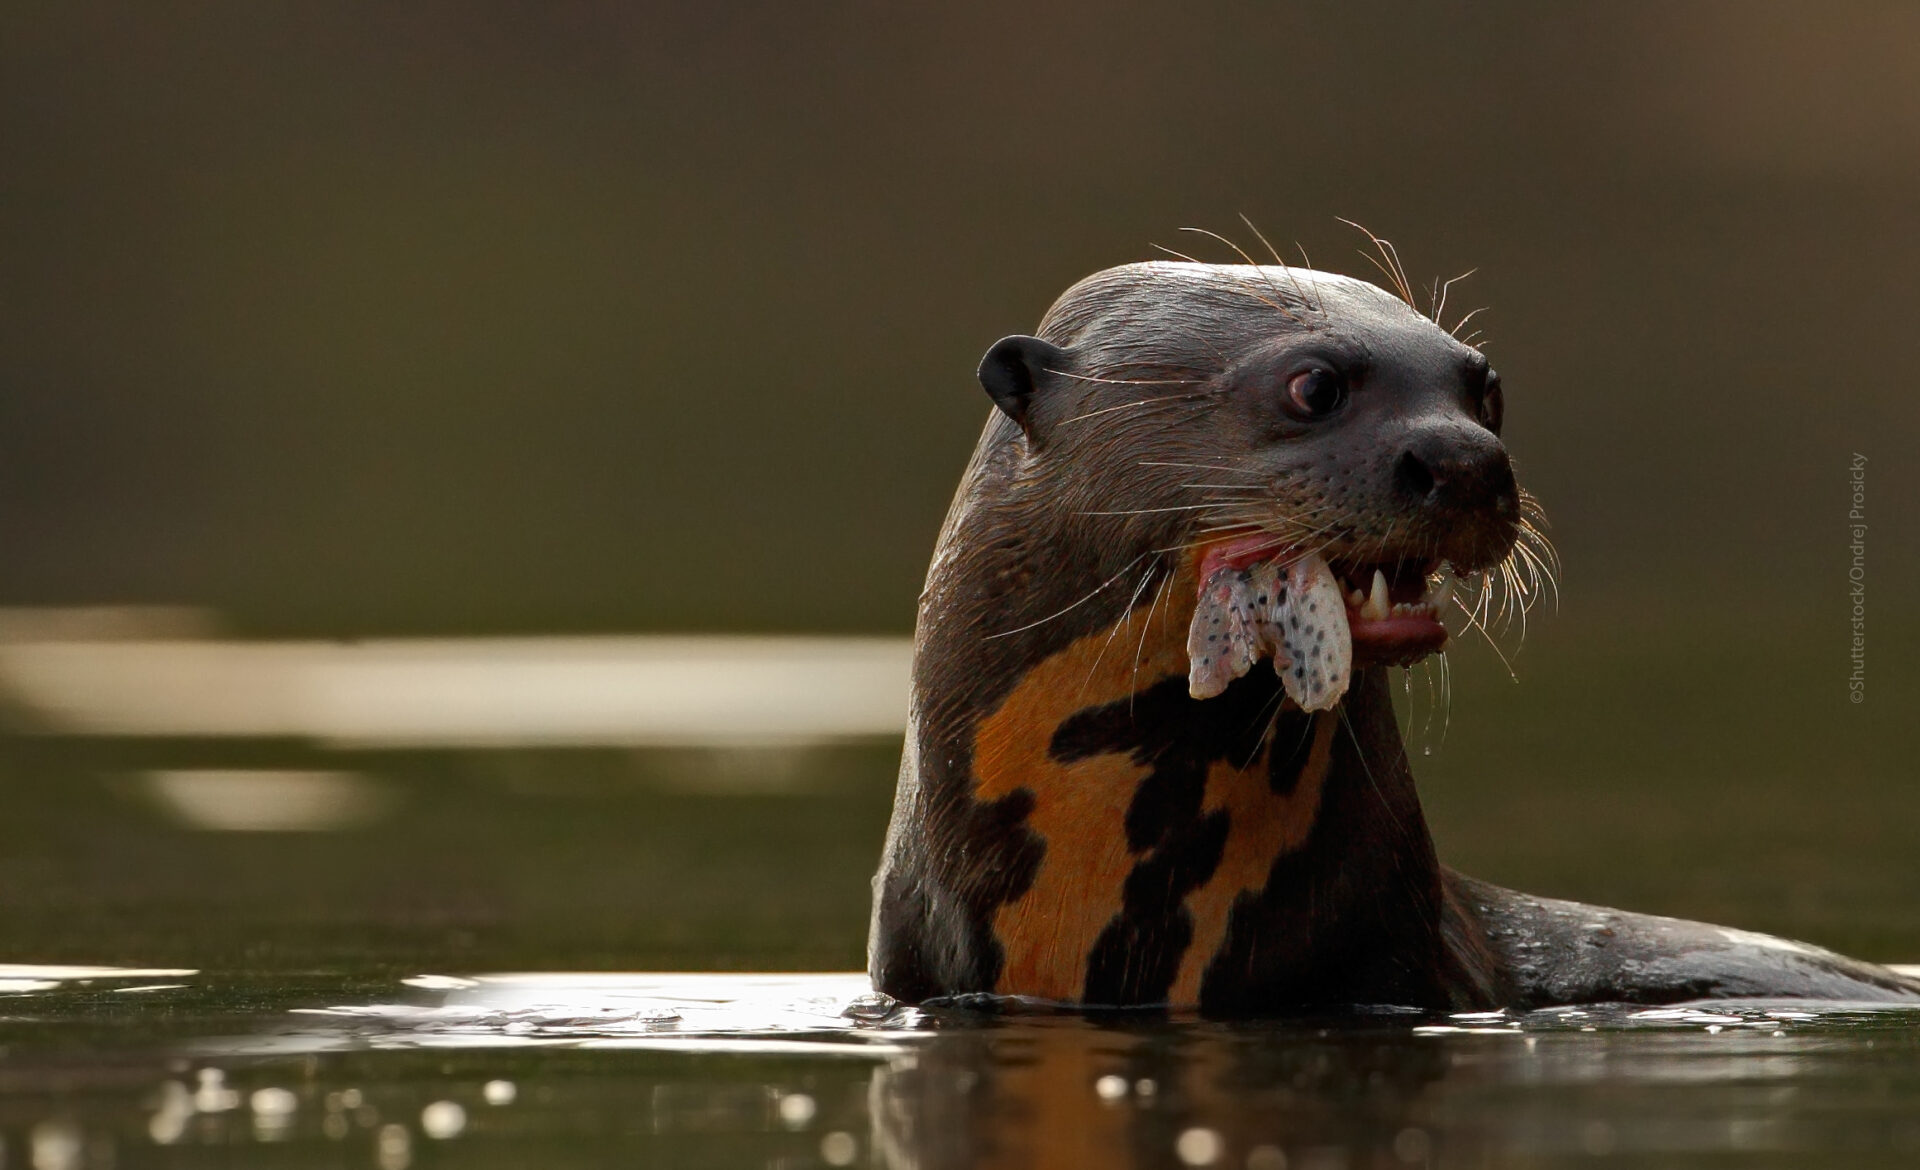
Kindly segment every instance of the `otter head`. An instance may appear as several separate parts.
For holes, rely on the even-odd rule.
[[[1501,382],[1483,354],[1373,284],[1333,274],[1279,267],[1152,262],[1106,270],[1078,283],[1052,307],[1036,336],[1005,337],[986,353],[979,378],[1004,417],[999,440],[1011,448],[1008,481],[1064,561],[1088,560],[1109,568],[1142,551],[1189,556],[1203,621],[1216,622],[1222,639],[1240,622],[1239,667],[1204,685],[1196,658],[1194,695],[1214,694],[1264,650],[1283,662],[1282,627],[1305,618],[1308,595],[1345,614],[1354,662],[1408,663],[1442,647],[1447,636],[1438,611],[1452,577],[1486,573],[1508,557],[1522,528],[1522,497],[1502,438]],[[1298,615],[1276,608],[1283,594],[1302,607]]]

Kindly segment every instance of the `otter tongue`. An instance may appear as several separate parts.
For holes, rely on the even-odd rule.
[[[1303,710],[1329,710],[1345,694],[1351,675],[1351,641],[1341,589],[1322,557],[1310,554],[1289,563],[1283,576],[1280,566],[1271,560],[1242,568],[1222,566],[1202,585],[1189,632],[1189,690],[1193,698],[1204,699],[1219,694],[1263,657],[1270,657],[1287,693]]]

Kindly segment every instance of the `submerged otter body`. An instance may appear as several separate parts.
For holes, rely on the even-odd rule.
[[[982,992],[1089,1005],[1180,1005],[1227,1013],[1271,1013],[1379,1003],[1451,1009],[1734,996],[1920,999],[1920,987],[1889,970],[1766,936],[1522,895],[1457,875],[1437,863],[1392,709],[1387,670],[1440,648],[1445,582],[1493,570],[1528,534],[1522,498],[1500,437],[1502,392],[1483,356],[1381,289],[1347,277],[1276,267],[1157,262],[1102,271],[1066,292],[1033,337],[1008,337],[989,350],[980,378],[996,404],[942,530],[919,609],[909,734],[874,905],[869,967],[877,989],[907,1001]]]

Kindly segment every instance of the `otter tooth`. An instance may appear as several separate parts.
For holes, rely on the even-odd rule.
[[[1372,581],[1371,592],[1360,612],[1362,617],[1367,620],[1380,620],[1387,617],[1391,607],[1386,580],[1382,571],[1376,568]]]
[[[1456,580],[1450,570],[1443,570],[1435,586],[1429,591],[1426,602],[1434,607],[1437,612],[1443,611],[1450,597]]]

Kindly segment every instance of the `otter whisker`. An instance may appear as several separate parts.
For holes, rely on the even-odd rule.
[[[1518,677],[1509,661],[1491,634],[1457,596],[1453,601],[1467,616],[1470,627],[1478,631],[1499,659],[1512,681],[1518,683]]]
[[[1527,576],[1530,591],[1537,594],[1541,590],[1548,575],[1539,556],[1524,539],[1518,539],[1510,556],[1516,558]]]
[[[1507,582],[1508,596],[1511,601],[1513,611],[1519,621],[1521,630],[1520,637],[1523,645],[1527,631],[1527,595],[1524,585],[1519,579],[1510,558],[1502,562],[1501,573]],[[1506,619],[1509,624],[1515,619],[1510,616]]]
[[[1186,394],[1180,395],[1162,396],[1113,405],[1061,420],[1057,425],[1062,426],[1085,421],[1089,419],[1125,410],[1148,407],[1168,407],[1210,397],[1206,394]]]
[[[1266,525],[1249,521],[1243,521],[1196,529],[1193,538],[1164,552],[1189,551],[1214,542],[1207,538],[1229,533],[1263,533],[1269,537],[1269,541],[1255,547],[1249,552],[1260,553],[1285,547],[1296,542],[1300,536],[1312,533],[1289,530],[1276,531]]]
[[[1504,630],[1509,598],[1505,586],[1505,580],[1500,574],[1501,565],[1497,564],[1488,570],[1485,577],[1487,594],[1489,603],[1485,621],[1489,631],[1498,625]]]
[[[1309,256],[1300,242],[1296,239],[1293,245],[1302,258],[1302,268],[1308,271],[1313,271],[1314,267]],[[1313,310],[1325,317],[1324,299],[1312,303]]]
[[[1448,332],[1457,338],[1461,329],[1478,314],[1487,310],[1491,306],[1481,306],[1464,314]]]
[[[1216,523],[1199,525],[1192,530],[1190,535],[1195,538],[1174,547],[1176,549],[1189,549],[1208,542],[1205,538],[1226,533],[1259,531],[1261,526],[1253,521],[1223,517]]]
[[[1019,627],[993,634],[985,635],[985,640],[992,640],[1009,636],[1036,628],[1062,616],[1095,597],[1132,569],[1140,560],[1149,557],[1152,553],[1141,553],[1124,565],[1110,577],[1098,585],[1091,591],[1066,607],[1035,621]]]
[[[1472,615],[1483,628],[1490,617],[1491,595],[1491,587],[1486,573],[1482,571],[1471,575],[1467,582],[1473,590],[1474,604]]]
[[[1184,227],[1179,230],[1203,235],[1225,244],[1231,249],[1251,268],[1259,274],[1277,299],[1285,301],[1285,295],[1274,282],[1264,267],[1257,264],[1237,243],[1222,235],[1204,228]],[[1304,324],[1294,313],[1280,305],[1276,305],[1284,317],[1296,323]]]
[[[1397,253],[1397,248],[1389,241],[1375,237],[1376,244],[1390,259],[1400,291],[1410,306],[1414,306],[1410,281],[1406,274],[1404,267]]]
[[[1190,255],[1157,243],[1150,243],[1150,247],[1155,249],[1184,262],[1195,264],[1203,264],[1206,263]]]
[[[1236,291],[1273,309],[1297,323],[1302,322],[1281,304],[1272,301],[1246,287],[1238,287]],[[1192,256],[1156,243],[1149,246],[1185,262],[1200,265],[1206,264]],[[1202,232],[1206,234],[1205,229],[1183,228],[1178,230]]]
[[[1138,599],[1161,567],[1157,561],[1150,564],[1126,604],[1121,610],[1107,637],[1089,668],[1081,687],[1081,693],[1084,694],[1106,653],[1121,629],[1128,623],[1137,605]]]
[[[1466,279],[1477,273],[1477,266],[1438,285],[1437,299],[1433,304],[1429,316],[1436,324],[1440,324],[1443,316],[1448,294],[1452,284]]]
[[[1347,714],[1346,707],[1344,703],[1337,708],[1339,720],[1345,729],[1354,748],[1354,756],[1360,763],[1364,773],[1397,831],[1405,831],[1374,775],[1366,758],[1367,754],[1362,746]]]
[[[1236,278],[1234,283],[1224,290],[1257,302],[1281,315],[1291,322],[1304,328],[1310,327],[1283,303],[1278,303],[1262,294],[1249,282],[1242,278]],[[1186,254],[1154,243],[1152,247],[1186,263],[1207,266],[1206,263]],[[1222,368],[1230,364],[1228,358],[1209,340],[1208,345]],[[1209,267],[1224,268],[1233,266],[1213,265]],[[1271,280],[1266,281],[1271,288]],[[1184,230],[1203,230],[1199,229],[1179,229]]]
[[[1110,510],[1092,510],[1080,511],[1072,514],[1086,516],[1125,516],[1205,510],[1218,507],[1220,501],[1207,501],[1201,503],[1182,505],[1175,505],[1136,509]]]
[[[1138,461],[1136,465],[1144,467],[1158,467],[1181,468],[1217,471],[1244,471],[1249,474],[1261,474],[1250,469],[1224,464],[1213,464],[1191,463],[1160,461]]]
[[[1559,575],[1562,567],[1558,551],[1544,529],[1548,522],[1544,509],[1536,497],[1522,488],[1520,495],[1520,517],[1515,549],[1529,564],[1536,575],[1552,593],[1556,610],[1559,604]]]
[[[1522,489],[1521,496],[1521,512],[1519,527],[1521,533],[1535,543],[1538,549],[1549,556],[1557,569],[1559,560],[1547,531],[1551,524],[1543,508],[1536,499]]]
[[[1508,628],[1517,620],[1520,626],[1520,637],[1523,645],[1526,632],[1526,620],[1528,592],[1516,569],[1513,556],[1502,561],[1501,574],[1504,580],[1509,613],[1505,620]]]
[[[1530,550],[1521,542],[1517,541],[1505,561],[1512,567],[1514,577],[1522,587],[1523,598],[1530,603],[1537,598],[1541,585],[1541,580],[1538,563],[1534,560]]]
[[[1097,377],[1116,378],[1126,374],[1153,372],[1163,374],[1191,374],[1203,379],[1212,375],[1214,369],[1174,361],[1160,348],[1142,343],[1115,346],[1105,352],[1099,368],[1092,373]]]
[[[1493,569],[1484,575],[1484,596],[1488,597],[1488,607],[1481,612],[1488,627],[1498,620],[1501,630],[1507,630],[1517,618],[1521,624],[1521,643],[1526,639],[1526,617],[1540,591],[1540,574],[1518,541]],[[1496,591],[1501,598],[1497,608],[1491,603]]]
[[[1524,566],[1530,583],[1530,603],[1551,593],[1556,611],[1559,605],[1559,593],[1558,584],[1550,568],[1541,561],[1538,554],[1524,545],[1516,545],[1515,552]]]
[[[1160,555],[1190,552],[1212,541],[1202,537],[1170,546],[1166,546],[1152,551]],[[1199,531],[1215,534],[1246,531],[1252,526],[1244,525],[1234,525],[1208,530],[1204,529]]]
[[[1414,303],[1409,292],[1397,288],[1398,280],[1397,276],[1379,260],[1361,249],[1356,252],[1369,262],[1374,268],[1387,277],[1389,281],[1396,285],[1395,293],[1411,307]]]
[[[1195,378],[1175,379],[1124,379],[1082,374],[1048,368],[1044,372],[1077,381],[1114,385],[1148,386],[1153,385],[1191,385],[1204,380]]]
[[[1255,740],[1254,745],[1247,758],[1240,765],[1241,770],[1247,769],[1266,747],[1277,726],[1278,719],[1283,710],[1287,696],[1284,689],[1277,689],[1270,699],[1261,706],[1248,726],[1253,726],[1265,720],[1266,726]],[[1312,721],[1308,720],[1307,727],[1310,735]]]
[[[1261,484],[1272,482],[1276,479],[1270,471],[1240,463],[1203,463],[1172,461],[1138,461],[1135,466],[1202,471],[1226,475],[1243,477],[1242,482]]]
[[[1342,222],[1366,235],[1386,262],[1382,263],[1362,250],[1360,254],[1387,276],[1394,285],[1401,299],[1410,307],[1418,311],[1411,288],[1393,245],[1356,222],[1342,218],[1336,217]]]
[[[1268,251],[1277,266],[1287,269],[1287,264],[1275,247],[1246,214],[1242,212],[1237,216]]]
[[[1523,506],[1521,517],[1517,525],[1519,536],[1538,552],[1550,559],[1557,569],[1559,563],[1557,554],[1547,530],[1549,523],[1543,513],[1535,512],[1531,513]]]
[[[1298,526],[1315,517],[1330,514],[1331,508],[1322,506],[1311,509],[1285,511],[1285,502],[1268,499],[1253,501],[1242,499],[1220,499],[1223,517],[1230,515],[1260,525],[1276,524]],[[1230,505],[1243,508],[1255,501],[1264,505],[1256,510],[1237,513],[1231,513],[1227,510]]]
[[[1429,749],[1434,716],[1439,704],[1436,693],[1434,657],[1438,657],[1445,652],[1441,652],[1422,661],[1422,668],[1427,691],[1427,706],[1426,717],[1422,725],[1421,738]]]
[[[1329,503],[1316,503],[1310,507],[1299,508],[1292,499],[1275,497],[1271,502],[1271,508],[1275,510],[1285,509],[1288,518],[1309,515],[1324,514],[1333,510],[1335,506]],[[1276,490],[1283,489],[1285,485],[1275,485]]]
[[[1316,555],[1324,553],[1328,549],[1341,542],[1347,535],[1339,524],[1310,525],[1298,522],[1282,528],[1272,528],[1268,529],[1297,543],[1308,538],[1319,538],[1319,543],[1305,552]]]
[[[1128,701],[1129,705],[1129,716],[1132,716],[1135,697],[1138,693],[1138,672],[1139,666],[1144,657],[1148,637],[1152,630],[1154,611],[1166,594],[1175,574],[1169,572],[1164,575],[1149,604],[1145,620],[1141,624],[1141,634],[1131,666]]]
[[[1274,548],[1290,545],[1300,545],[1306,540],[1317,537],[1328,537],[1321,544],[1311,549],[1303,550],[1301,555],[1320,552],[1338,541],[1340,534],[1334,526],[1315,526],[1300,524],[1278,525],[1256,521],[1238,521],[1196,529],[1196,539],[1185,546],[1191,548],[1208,542],[1205,537],[1230,532],[1265,532],[1274,538]]]
[[[1291,268],[1267,237],[1259,230],[1245,213],[1240,213],[1239,218],[1271,254],[1275,262],[1285,274],[1302,304],[1317,313],[1324,315],[1323,311],[1313,304]]]
[[[1197,548],[1228,532],[1264,532],[1273,539],[1273,548],[1280,548],[1285,544],[1295,544],[1312,536],[1322,536],[1335,529],[1329,524],[1309,524],[1294,518],[1278,519],[1263,514],[1256,517],[1238,517],[1222,509],[1218,524],[1199,524],[1190,533],[1191,539],[1178,547],[1182,549]]]

